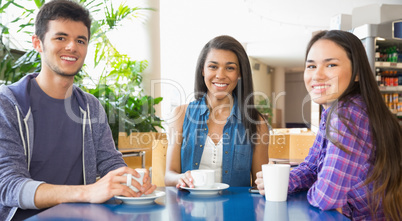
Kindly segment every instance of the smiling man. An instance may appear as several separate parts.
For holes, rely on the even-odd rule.
[[[82,67],[87,53],[91,22],[89,12],[78,3],[68,0],[53,0],[43,6],[36,17],[35,34],[32,38],[33,47],[41,54],[41,72],[28,75],[15,84],[0,86],[0,220],[22,220],[35,214],[46,208],[65,202],[81,202],[102,203],[116,195],[135,197],[153,192],[156,186],[151,184],[147,172],[142,186],[133,179],[132,184],[141,191],[135,192],[124,184],[127,178],[121,175],[128,173],[140,177],[134,169],[126,167],[121,155],[115,147],[104,109],[96,98],[73,85],[74,77]],[[102,179],[95,183],[98,174]]]

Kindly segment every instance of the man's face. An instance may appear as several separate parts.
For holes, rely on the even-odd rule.
[[[82,67],[87,53],[89,35],[87,27],[83,23],[69,20],[53,20],[48,22],[48,30],[44,36],[43,42],[36,36],[32,36],[33,44],[36,50],[41,53],[42,65],[42,72],[46,72],[49,74],[55,74],[63,76],[73,76],[77,74]]]

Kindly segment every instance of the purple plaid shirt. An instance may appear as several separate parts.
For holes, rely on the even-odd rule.
[[[343,214],[355,220],[370,220],[375,219],[380,220],[385,219],[382,210],[377,211],[375,218],[370,216],[370,210],[368,204],[367,195],[372,186],[367,187],[364,183],[367,177],[374,159],[375,148],[372,141],[372,136],[365,104],[360,96],[354,96],[346,102],[340,102],[333,105],[322,113],[319,129],[315,141],[303,163],[291,170],[289,180],[289,193],[295,192],[308,189],[308,193],[307,197],[310,204],[323,210],[328,210],[342,207]],[[350,152],[349,154],[336,147],[334,143],[327,139],[325,132],[326,126],[331,127],[330,136],[343,145]],[[338,108],[333,112],[328,126],[326,122],[328,113],[331,108]],[[346,122],[342,122],[339,116],[347,119]]]

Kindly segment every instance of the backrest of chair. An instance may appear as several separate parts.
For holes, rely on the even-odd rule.
[[[156,184],[159,188],[165,186],[164,179],[165,175],[166,163],[166,155],[168,144],[168,142],[166,136],[164,136],[159,139],[153,140],[152,149],[152,176],[151,174],[152,184]]]

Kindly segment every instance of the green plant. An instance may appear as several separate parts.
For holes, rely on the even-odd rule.
[[[262,114],[271,126],[272,123],[273,113],[272,109],[272,105],[268,97],[266,98],[261,99],[257,102],[256,109]]]
[[[162,120],[155,114],[154,106],[162,101],[162,97],[154,98],[145,94],[142,88],[142,74],[148,65],[147,60],[139,61],[131,60],[128,56],[119,52],[113,45],[107,34],[111,31],[119,28],[122,21],[127,19],[140,18],[142,11],[153,10],[149,8],[131,7],[122,2],[118,7],[114,7],[113,1],[101,0],[78,1],[91,11],[92,14],[104,12],[100,19],[93,19],[91,30],[91,39],[89,49],[94,48],[94,57],[92,62],[92,66],[85,64],[79,73],[75,77],[75,84],[87,92],[92,94],[99,99],[108,114],[109,122],[116,143],[118,139],[118,133],[123,131],[128,133],[132,131],[144,132],[157,131],[157,127],[163,128],[161,124]],[[5,84],[13,83],[29,73],[34,72],[39,72],[41,68],[40,58],[40,54],[34,50],[28,50],[20,58],[16,58],[9,48],[2,41],[10,32],[8,27],[2,23],[0,26],[1,30],[0,34],[0,45],[3,50],[3,57],[0,64],[0,76],[3,80]],[[14,0],[9,0],[4,3],[0,0],[0,15],[6,13],[9,7],[14,7],[22,12],[20,16],[9,23],[19,23],[19,32],[24,30],[28,35],[32,35],[32,31],[26,30],[33,27],[33,19],[38,9],[44,4],[44,0],[34,0],[36,9],[29,9],[19,4]],[[100,75],[96,76],[91,72],[95,69],[100,71]],[[26,2],[32,2],[32,0],[26,0]]]

